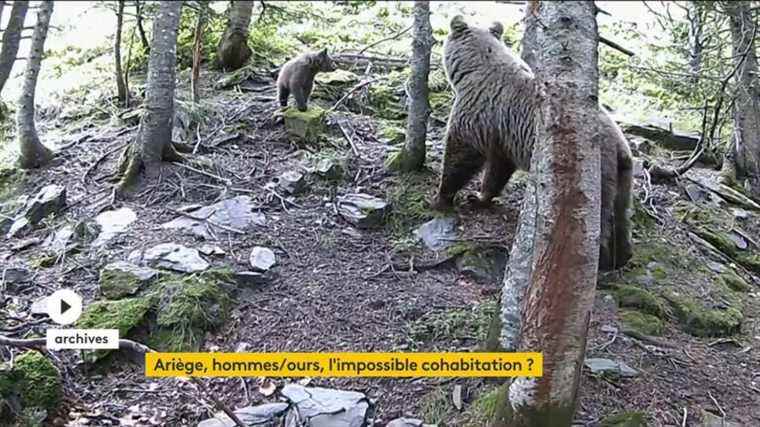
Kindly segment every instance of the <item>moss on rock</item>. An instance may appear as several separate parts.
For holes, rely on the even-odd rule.
[[[614,295],[620,307],[634,308],[638,309],[644,313],[661,318],[666,315],[666,307],[664,302],[656,295],[649,291],[633,285],[619,285],[614,287]]]
[[[735,307],[728,307],[724,309],[718,308],[709,308],[704,306],[694,298],[686,295],[681,295],[671,291],[666,291],[663,295],[666,300],[671,304],[685,331],[692,335],[700,337],[705,337],[728,336],[739,332],[743,318],[742,312]]]
[[[327,111],[313,104],[307,110],[302,112],[294,108],[287,108],[283,113],[283,117],[286,131],[290,137],[302,142],[312,143],[317,142],[318,138],[325,130],[324,119]]]
[[[729,288],[734,291],[741,292],[746,292],[750,290],[750,286],[742,277],[737,274],[731,269],[727,269],[719,275],[719,280]]]
[[[0,369],[0,398],[17,402],[24,412],[28,413],[36,407],[47,412],[57,407],[63,395],[63,388],[60,374],[51,361],[41,354],[35,351],[28,351],[17,357],[12,367],[4,366]]]
[[[216,269],[207,272],[187,277],[167,276],[154,285],[149,294],[156,311],[156,323],[151,328],[148,344],[156,349],[168,351],[179,351],[198,350],[205,332],[219,326],[225,321],[231,301],[229,294],[222,284],[232,280],[230,271],[223,269]]]
[[[664,326],[662,320],[652,315],[632,310],[625,310],[620,313],[619,317],[624,327],[641,333],[645,335],[659,336],[663,334]]]
[[[77,327],[82,328],[105,329],[118,329],[121,337],[126,337],[132,329],[141,324],[145,319],[147,314],[151,307],[151,303],[150,299],[142,297],[137,297],[133,298],[127,298],[115,301],[97,301],[87,306],[77,323]]]
[[[142,285],[147,283],[158,275],[158,271],[148,268],[142,267],[127,263],[120,262],[109,264],[100,271],[99,282],[101,292],[107,299],[118,299],[133,295],[139,290]]]
[[[406,137],[406,131],[402,124],[392,121],[380,120],[378,127],[378,137],[389,145],[396,145],[404,142]]]

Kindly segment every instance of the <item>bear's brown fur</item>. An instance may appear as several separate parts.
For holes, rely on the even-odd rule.
[[[529,170],[535,136],[535,119],[538,107],[534,76],[528,65],[510,52],[501,39],[504,27],[496,22],[487,30],[468,26],[461,16],[455,16],[450,23],[450,32],[444,44],[444,65],[447,77],[456,95],[447,126],[444,159],[439,188],[432,206],[437,209],[450,209],[455,196],[480,170],[484,169],[479,200],[480,204],[487,204],[500,193],[516,169]],[[602,141],[602,203],[599,269],[606,270],[620,267],[628,261],[632,255],[630,221],[632,174],[632,157],[625,137],[609,115],[600,109],[599,116]]]
[[[289,95],[292,93],[295,99],[297,110],[306,112],[308,100],[312,90],[314,78],[317,73],[333,71],[336,69],[334,62],[328,54],[326,48],[318,53],[305,53],[285,63],[282,67],[277,80],[278,96],[281,107],[287,106]]]

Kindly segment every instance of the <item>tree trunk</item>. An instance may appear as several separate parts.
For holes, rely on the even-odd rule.
[[[533,239],[532,267],[526,270],[523,262],[518,273],[526,273],[530,279],[523,304],[519,349],[544,352],[543,376],[539,378],[516,378],[502,396],[495,426],[569,426],[572,422],[586,343],[587,328],[594,299],[599,252],[601,196],[600,171],[600,151],[597,54],[598,38],[594,3],[590,1],[548,2],[533,4],[539,20],[529,20],[528,25],[536,25],[536,71],[541,107],[538,119],[533,173],[540,191],[536,192],[536,209],[523,211],[529,218],[520,219],[520,238]]]
[[[20,43],[22,30],[29,5],[29,1],[13,1],[8,23],[3,33],[2,42],[2,47],[0,50],[0,94],[9,76],[17,56]]]
[[[252,1],[233,1],[228,10],[228,24],[217,49],[217,56],[220,66],[226,70],[233,70],[242,67],[252,55],[252,51],[247,44],[248,30],[250,24],[254,2]]]
[[[127,99],[128,95],[126,85],[124,79],[124,73],[122,68],[121,55],[121,46],[123,22],[124,10],[124,0],[117,0],[116,23],[116,28],[114,40],[114,45],[115,75],[117,90],[119,105],[125,107],[129,101]]]
[[[425,145],[427,129],[427,123],[430,113],[428,80],[430,68],[430,59],[433,40],[430,16],[429,2],[417,0],[414,4],[413,17],[414,15],[411,66],[411,72],[409,80],[409,89],[410,105],[408,115],[406,131],[406,138],[404,147],[389,160],[388,168],[394,170],[405,172],[422,169],[425,161],[426,151]]]
[[[150,53],[150,44],[147,37],[144,27],[143,22],[143,5],[141,1],[135,0],[136,24],[140,38],[142,46],[146,53]]]
[[[736,99],[733,110],[733,130],[731,146],[732,153],[728,155],[724,162],[726,170],[722,171],[728,181],[745,181],[745,187],[753,197],[760,198],[760,90],[757,79],[758,73],[758,62],[754,45],[754,38],[757,34],[754,21],[750,9],[750,1],[733,1],[724,3],[730,19],[734,64],[739,68],[735,75]],[[735,177],[729,176],[735,171]]]
[[[702,7],[698,1],[689,1],[687,4],[687,18],[689,22],[689,31],[688,35],[689,49],[689,68],[692,75],[692,80],[695,84],[698,80],[701,69],[703,45],[703,16]]]
[[[159,173],[162,159],[173,160],[177,158],[171,142],[174,111],[175,74],[176,60],[176,43],[182,2],[170,1],[160,1],[157,15],[153,23],[153,35],[151,51],[149,59],[145,101],[145,110],[140,123],[140,130],[136,139],[125,152],[122,161],[121,170],[123,174],[120,186],[121,190],[127,190],[138,182],[141,172],[151,178]]]
[[[203,54],[202,50],[203,46],[203,33],[207,17],[207,3],[204,1],[199,2],[200,7],[197,18],[194,34],[193,56],[191,78],[191,85],[192,99],[193,103],[198,103],[200,98],[200,90],[199,86],[200,70]]]
[[[39,167],[50,161],[54,154],[40,142],[35,125],[35,107],[34,103],[36,86],[44,50],[44,45],[48,31],[53,7],[53,1],[43,1],[37,14],[37,22],[34,29],[29,55],[26,66],[22,91],[18,104],[17,119],[17,135],[20,151],[19,166],[24,169],[29,169]]]

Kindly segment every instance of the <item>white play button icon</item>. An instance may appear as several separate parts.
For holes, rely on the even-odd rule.
[[[64,289],[55,292],[47,298],[47,313],[54,322],[63,325],[73,324],[82,314],[82,298],[76,293],[68,289]]]

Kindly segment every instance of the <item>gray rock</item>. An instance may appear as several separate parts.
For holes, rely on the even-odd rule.
[[[209,268],[210,264],[201,257],[198,250],[173,243],[164,243],[152,247],[144,251],[133,251],[129,256],[128,261],[138,264],[158,268],[164,268],[180,272],[191,273],[203,271]]]
[[[30,309],[31,314],[36,315],[47,315],[48,312],[47,303],[48,305],[47,296],[40,298],[36,300],[31,304]]]
[[[725,265],[711,260],[707,260],[705,264],[710,270],[716,273],[721,273],[725,271],[726,269]]]
[[[732,231],[728,233],[728,237],[732,240],[737,248],[741,250],[746,250],[748,247],[748,243],[744,237],[740,234],[735,231],[732,230]]]
[[[137,219],[136,213],[130,208],[123,207],[115,210],[102,212],[95,218],[95,222],[99,228],[100,232],[92,243],[92,247],[97,247],[102,246],[117,235],[126,231],[131,224]]]
[[[43,247],[48,250],[60,255],[70,249],[70,245],[75,245],[74,240],[75,231],[74,230],[74,226],[68,225],[62,228],[53,234],[44,242]]]
[[[210,256],[222,256],[227,253],[220,247],[216,245],[205,244],[198,248],[199,252],[205,255]]]
[[[265,272],[271,269],[275,265],[276,261],[275,254],[271,249],[264,247],[257,247],[259,246],[253,248],[249,258],[249,262],[253,269],[258,271]]]
[[[20,214],[15,217],[13,222],[10,226],[7,235],[8,238],[12,238],[20,232],[25,231],[36,225],[44,218],[56,214],[66,206],[66,192],[65,187],[57,185],[49,185],[44,187],[32,198],[27,200]]]
[[[107,265],[101,270],[99,281],[101,293],[107,298],[112,299],[119,299],[136,293],[142,286],[157,277],[159,272],[151,268],[143,267],[128,262],[118,261]]]
[[[638,371],[623,362],[614,361],[609,359],[599,358],[586,358],[584,364],[595,374],[609,374],[618,375],[624,377],[633,377],[638,375]]]
[[[317,175],[323,178],[331,180],[337,180],[342,178],[344,172],[342,166],[337,162],[332,159],[324,158],[319,160],[315,168]]]
[[[732,208],[732,212],[735,218],[741,220],[745,220],[749,218],[751,213],[744,209],[740,208]]]
[[[366,425],[371,403],[363,393],[315,387],[308,388],[294,384],[288,384],[279,392],[292,403],[298,409],[291,409],[286,416],[285,427],[294,427],[301,426],[301,420],[309,420],[309,427],[362,427]]]
[[[447,248],[452,245],[457,236],[456,229],[458,219],[454,216],[448,216],[435,218],[423,224],[414,231],[414,235],[423,241],[427,248],[434,251],[439,251]]]
[[[392,420],[386,424],[386,427],[421,427],[425,426],[422,420],[413,418],[405,418],[401,417],[403,418],[399,418]]]
[[[264,427],[276,427],[282,424],[280,419],[290,406],[286,403],[269,403],[260,405],[241,408],[234,411],[237,417],[247,426]],[[236,426],[235,422],[230,419],[226,414],[220,412],[213,418],[205,420],[199,423],[197,427],[232,427]]]
[[[735,422],[729,421],[717,415],[703,409],[701,412],[702,420],[698,427],[739,427],[742,425]]]
[[[166,229],[179,229],[206,239],[214,238],[214,233],[227,232],[231,229],[243,231],[253,224],[261,226],[266,225],[265,215],[253,212],[254,205],[250,196],[239,196],[224,200],[214,204],[190,210],[187,214],[200,219],[195,219],[185,216],[180,216],[162,225]]]
[[[385,201],[381,199],[367,194],[357,193],[347,194],[338,198],[337,205],[338,214],[358,228],[369,228],[381,225],[385,216],[389,209],[389,204]]]
[[[263,272],[247,271],[243,271],[234,273],[234,278],[237,285],[244,287],[252,287],[265,284],[271,282],[272,278],[269,272],[265,273]]]
[[[507,249],[500,247],[477,246],[467,250],[457,258],[456,263],[458,269],[460,273],[467,275],[480,282],[487,282],[500,283],[504,273],[508,256]]]
[[[286,171],[279,176],[277,180],[277,185],[280,190],[287,194],[296,194],[302,191],[306,188],[306,184],[305,175],[297,171]]]
[[[9,267],[0,271],[0,282],[6,283],[8,284],[23,283],[27,282],[31,280],[32,274],[28,269],[17,267]]]

